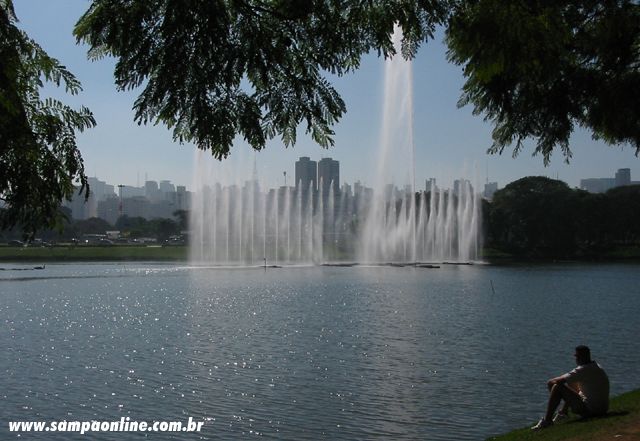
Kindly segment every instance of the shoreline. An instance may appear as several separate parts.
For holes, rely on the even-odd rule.
[[[54,262],[139,262],[143,261],[154,262],[174,262],[183,263],[189,261],[189,247],[185,245],[154,246],[128,245],[98,246],[72,245],[61,245],[50,247],[22,247],[0,246],[0,262],[6,263],[17,262],[41,263]],[[482,255],[478,263],[497,266],[590,263],[640,263],[640,248],[634,248],[630,250],[617,251],[596,257],[575,257],[564,259],[559,259],[535,257],[521,257],[499,253],[489,250]],[[329,261],[322,264],[326,266],[354,266],[353,261]],[[432,264],[437,266],[445,263],[437,262]]]
[[[640,433],[640,389],[636,389],[611,398],[608,414],[602,417],[583,419],[573,415],[567,420],[540,431],[533,431],[529,428],[536,422],[532,420],[531,425],[500,435],[489,437],[484,441],[524,441],[528,440],[545,441],[602,441],[614,439],[636,439]]]
[[[49,262],[97,262],[101,261],[110,262],[145,261],[156,262],[187,262],[189,257],[188,246],[131,246],[115,245],[113,246],[65,246],[43,247],[0,247],[0,262],[8,263],[13,262],[28,262],[32,263]]]

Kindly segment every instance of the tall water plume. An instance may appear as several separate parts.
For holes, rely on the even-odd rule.
[[[191,210],[191,262],[201,264],[266,265],[299,264],[315,264],[331,261],[355,261],[373,263],[389,263],[469,261],[477,258],[480,205],[469,181],[462,179],[456,180],[451,190],[438,189],[433,181],[425,191],[417,191],[415,183],[415,158],[413,132],[412,64],[398,55],[385,62],[384,103],[375,188],[371,189],[354,183],[353,190],[338,187],[337,182],[323,182],[320,172],[292,184],[270,189],[260,182],[254,163],[253,174],[249,175],[250,166],[235,167],[227,161],[220,163],[208,160],[206,153],[198,151],[195,160],[194,193]],[[401,32],[396,30],[393,41],[399,51]],[[252,161],[239,161],[246,164]]]
[[[433,180],[425,192],[416,193],[415,176],[415,148],[413,134],[413,84],[412,63],[401,56],[402,32],[397,26],[392,37],[397,54],[385,62],[384,98],[377,170],[374,193],[359,241],[359,260],[363,262],[404,262],[452,260],[461,261],[477,259],[480,204],[468,180],[460,179],[455,181],[453,190],[439,190]],[[399,192],[395,186],[393,173],[406,177]]]

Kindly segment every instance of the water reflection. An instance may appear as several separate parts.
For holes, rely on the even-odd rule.
[[[41,280],[0,280],[0,343],[6,352],[0,363],[6,386],[0,404],[5,420],[118,419],[125,415],[137,420],[206,420],[204,431],[193,438],[212,439],[258,434],[279,439],[478,439],[528,423],[538,415],[545,403],[544,379],[572,367],[571,349],[578,343],[589,342],[597,359],[610,372],[613,394],[635,387],[639,379],[633,356],[640,348],[636,314],[640,305],[637,265],[547,266],[532,268],[454,266],[431,270],[415,268],[301,268],[220,270],[148,265],[49,265]],[[531,400],[504,400],[524,390]],[[153,434],[154,439],[172,439],[169,434]],[[91,439],[109,439],[103,433]]]

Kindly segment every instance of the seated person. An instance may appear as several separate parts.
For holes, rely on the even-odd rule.
[[[537,430],[543,429],[553,424],[553,422],[567,415],[568,408],[582,417],[588,417],[604,415],[608,411],[609,395],[609,381],[606,373],[595,361],[591,360],[590,349],[582,345],[575,348],[576,368],[566,374],[550,379],[547,383],[550,393],[546,414],[532,429]],[[565,403],[554,419],[554,413],[560,404],[563,399]]]

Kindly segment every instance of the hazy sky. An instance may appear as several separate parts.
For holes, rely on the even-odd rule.
[[[489,181],[497,181],[501,187],[518,178],[530,175],[557,177],[576,187],[582,177],[612,177],[618,168],[631,168],[631,180],[640,180],[640,158],[636,158],[631,147],[609,146],[591,139],[590,132],[577,131],[572,139],[573,158],[568,166],[559,151],[553,156],[551,166],[544,168],[541,156],[532,157],[532,148],[525,149],[515,160],[507,150],[502,156],[485,154],[491,143],[491,126],[480,116],[473,116],[471,107],[458,109],[456,105],[463,82],[461,67],[447,63],[441,34],[423,47],[413,62],[416,169],[416,186],[422,188],[426,177],[435,177],[440,185],[449,186],[453,179],[463,176],[484,184],[488,169]],[[85,105],[91,109],[98,123],[97,127],[79,135],[78,142],[84,159],[87,174],[114,184],[138,185],[146,180],[170,179],[174,184],[192,186],[194,162],[208,160],[208,155],[197,155],[194,145],[174,143],[170,131],[163,126],[139,126],[133,122],[132,104],[139,91],[117,92],[113,80],[114,60],[108,59],[92,62],[86,59],[86,47],[76,44],[72,32],[74,24],[89,5],[89,0],[13,0],[21,27],[52,56],[68,67],[82,83],[84,91],[76,97],[63,97],[64,101],[75,107]],[[263,152],[254,153],[239,139],[229,159],[212,167],[240,179],[251,174],[255,162],[260,180],[267,186],[283,185],[284,170],[291,185],[294,172],[294,163],[299,156],[308,156],[316,160],[329,156],[340,161],[341,181],[354,182],[358,179],[371,186],[373,180],[380,135],[384,61],[376,56],[365,56],[358,72],[333,80],[347,105],[347,113],[335,128],[335,147],[328,150],[322,149],[301,133],[295,148],[285,149],[278,140],[272,141]],[[407,171],[411,167],[407,157]]]

